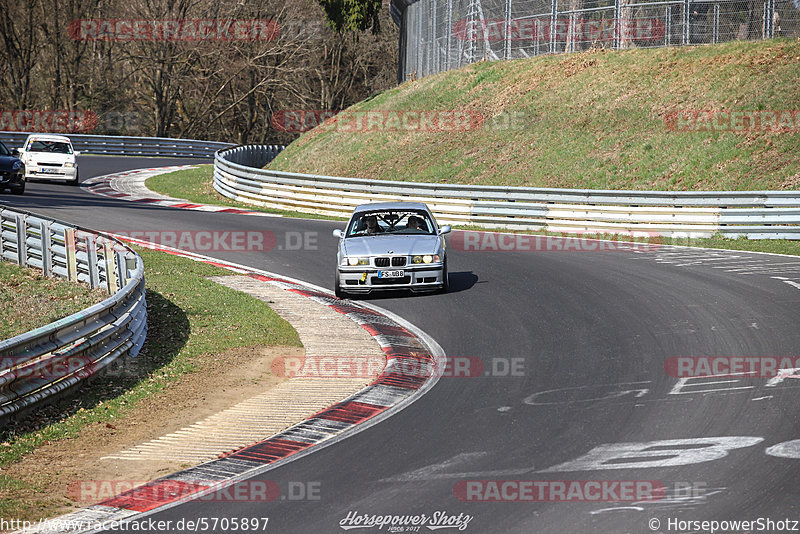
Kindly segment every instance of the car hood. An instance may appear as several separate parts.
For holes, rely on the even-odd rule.
[[[9,171],[13,170],[14,162],[19,161],[18,158],[11,156],[0,156],[0,170]]]
[[[29,162],[42,163],[62,163],[75,160],[74,155],[72,154],[66,154],[43,152],[30,152],[26,153]]]
[[[398,255],[415,255],[434,254],[439,250],[441,237],[428,235],[376,235],[378,236],[350,237],[344,240],[344,253],[349,256],[373,256],[389,254]]]

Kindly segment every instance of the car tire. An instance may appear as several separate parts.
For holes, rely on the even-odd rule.
[[[16,195],[20,195],[24,194],[25,188],[25,184],[23,181],[23,183],[18,186],[19,187],[14,187],[10,188],[11,192]]]
[[[74,186],[78,186],[80,182],[79,179],[79,174],[76,170],[76,175],[74,179],[67,183],[70,185]]]
[[[347,297],[347,293],[341,289],[340,281],[340,275],[338,271],[337,271],[335,276],[335,280],[334,291],[336,297],[340,299],[344,299]]]

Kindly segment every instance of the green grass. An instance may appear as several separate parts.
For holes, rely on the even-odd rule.
[[[293,217],[299,217],[316,219],[339,220],[338,218],[321,215],[307,214],[291,211],[262,207],[231,200],[219,194],[213,187],[213,165],[201,165],[197,168],[185,169],[155,176],[146,180],[146,187],[155,192],[196,203],[235,207]]]
[[[572,55],[544,56],[528,60],[484,62],[409,82],[350,108],[350,112],[380,111],[469,110],[484,119],[482,124],[466,131],[421,132],[392,129],[352,131],[344,127],[346,114],[337,122],[316,128],[297,139],[269,165],[275,170],[382,179],[473,184],[652,190],[730,190],[797,189],[800,185],[800,125],[792,132],[675,132],[668,127],[670,114],[682,111],[703,110],[728,111],[797,110],[800,96],[800,40],[778,39],[758,42],[734,42],[711,46],[610,51],[594,50]]]
[[[45,277],[42,272],[34,269],[21,267],[5,261],[0,261],[0,340],[4,340],[48,324],[77,312],[101,301],[108,296],[101,290],[90,290],[88,285],[74,283],[64,280]]]
[[[294,328],[274,312],[263,301],[205,279],[210,276],[227,275],[231,273],[216,267],[163,253],[137,248],[145,263],[149,331],[143,350],[136,358],[113,366],[115,370],[87,385],[76,395],[31,413],[20,422],[4,428],[0,440],[0,468],[17,461],[43,444],[76,436],[88,425],[98,422],[110,422],[123,418],[139,401],[164,391],[170,384],[200,368],[216,354],[232,348],[271,345],[302,346]],[[14,489],[29,486],[28,482],[0,476],[0,517],[18,517],[25,504],[14,497]]]

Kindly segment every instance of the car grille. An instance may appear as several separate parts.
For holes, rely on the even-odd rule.
[[[53,163],[39,162],[36,164],[40,166],[55,167],[60,167],[63,165],[59,163]]]
[[[11,176],[11,172],[9,171],[0,171],[0,182],[8,182]]]
[[[396,256],[394,257],[376,257],[374,263],[376,267],[387,267],[391,265],[397,267],[405,266],[407,261],[406,257],[400,256]]]
[[[407,275],[401,278],[380,278],[376,276],[371,277],[371,285],[389,285],[410,284],[411,277]]]

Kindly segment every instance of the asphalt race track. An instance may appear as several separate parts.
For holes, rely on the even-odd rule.
[[[141,529],[148,532],[180,532],[176,521],[203,518],[269,518],[266,533],[343,533],[348,514],[369,515],[467,514],[472,517],[464,531],[475,533],[590,533],[705,532],[700,526],[669,521],[763,520],[764,532],[788,531],[800,517],[800,445],[786,441],[799,440],[798,409],[800,379],[731,378],[681,380],[665,372],[665,360],[680,356],[800,356],[800,283],[800,259],[743,253],[683,249],[643,251],[461,251],[452,246],[448,251],[452,293],[440,295],[373,297],[370,301],[403,317],[431,335],[451,358],[478,357],[484,365],[480,377],[443,377],[431,391],[397,415],[339,443],[262,474],[259,479],[277,482],[283,496],[272,502],[194,501],[155,513],[145,519],[173,521],[171,529]],[[337,222],[219,214],[155,207],[106,198],[62,184],[29,183],[25,196],[0,195],[0,202],[103,231],[267,231],[275,233],[276,245],[271,251],[198,251],[208,255],[332,287],[336,241],[329,232],[342,224]],[[608,502],[589,500],[562,502],[551,494],[547,502],[485,502],[490,481],[609,481],[652,481],[667,492],[648,502]],[[80,157],[81,179],[127,169],[190,163],[186,159]],[[481,481],[472,494],[479,502],[460,501],[466,481]],[[386,526],[354,529],[359,532],[390,532]],[[514,500],[513,486],[505,485],[505,499]],[[293,246],[300,234],[308,246]]]

